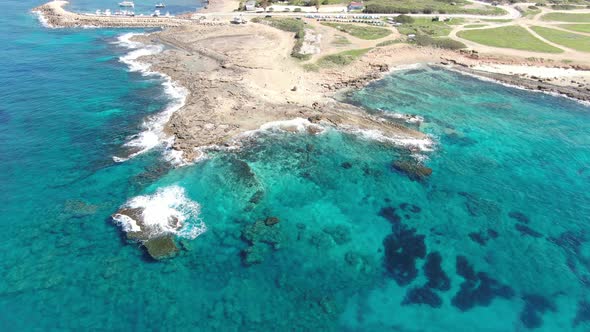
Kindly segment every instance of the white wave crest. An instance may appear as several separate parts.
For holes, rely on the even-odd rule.
[[[141,221],[137,221],[126,215],[120,214],[115,214],[113,218],[123,229],[125,232],[142,230],[139,225],[149,228],[150,233],[171,233],[184,238],[194,239],[207,230],[205,223],[199,218],[200,206],[198,203],[187,198],[185,191],[182,187],[175,185],[161,188],[151,195],[144,195],[135,197],[124,204],[122,208],[141,209]]]
[[[422,116],[410,114],[400,113],[392,111],[380,109],[378,110],[381,111],[381,116],[388,118],[397,119],[403,120],[408,123],[421,123],[425,120]]]
[[[347,131],[360,137],[366,139],[373,140],[381,142],[387,142],[392,144],[409,148],[412,150],[416,150],[424,152],[429,152],[434,150],[434,141],[430,137],[420,138],[415,138],[404,136],[390,136],[384,135],[381,131],[373,129],[369,129],[349,128]]]
[[[32,12],[37,18],[43,27],[48,28],[55,28],[53,25],[49,24],[48,20],[46,18],[42,13],[41,11],[35,10],[36,11],[32,11]]]
[[[176,164],[182,163],[182,152],[170,149],[174,141],[174,137],[164,134],[164,126],[169,120],[172,114],[184,106],[188,92],[185,88],[173,82],[169,76],[161,73],[150,71],[150,64],[138,61],[139,57],[157,54],[163,51],[163,45],[147,45],[131,40],[135,36],[144,34],[142,33],[125,33],[117,38],[114,44],[131,49],[129,53],[119,58],[120,62],[124,63],[129,67],[129,71],[136,72],[140,72],[144,75],[157,75],[163,78],[164,93],[168,95],[171,101],[163,111],[155,115],[147,117],[142,126],[143,130],[139,133],[130,137],[128,141],[123,146],[130,149],[134,152],[124,157],[116,156],[112,157],[115,162],[123,162],[146,152],[158,146],[165,146],[165,158]]]

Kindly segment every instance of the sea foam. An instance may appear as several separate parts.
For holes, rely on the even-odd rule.
[[[124,157],[114,155],[113,160],[117,162],[123,162],[138,155],[142,154],[158,146],[162,146],[166,149],[164,153],[166,159],[175,164],[180,164],[182,160],[182,153],[171,149],[175,137],[164,134],[164,127],[174,113],[184,106],[188,92],[185,88],[177,84],[168,76],[158,72],[150,71],[150,64],[137,60],[141,57],[160,53],[164,49],[162,45],[147,45],[131,40],[135,36],[144,34],[140,33],[126,33],[118,37],[114,44],[131,49],[129,53],[119,58],[120,62],[124,63],[129,67],[129,71],[142,73],[144,75],[155,75],[163,78],[164,93],[168,95],[171,101],[163,111],[155,115],[150,116],[146,118],[142,125],[143,130],[139,133],[130,137],[124,146],[134,152]]]
[[[120,225],[125,232],[133,232],[142,231],[140,224],[150,228],[151,233],[171,233],[184,238],[194,239],[207,230],[205,223],[199,218],[200,210],[200,205],[196,202],[191,200],[186,196],[184,188],[174,185],[158,189],[153,195],[147,195],[137,196],[131,199],[122,206],[122,209],[141,209],[141,216],[142,220],[135,220],[129,216],[122,214],[116,214],[112,217],[116,223]],[[169,220],[176,220],[176,223],[170,223]]]
[[[32,11],[32,12],[37,18],[43,27],[48,28],[55,28],[53,25],[49,24],[48,20],[46,18],[42,13],[41,11],[35,10],[36,11]]]

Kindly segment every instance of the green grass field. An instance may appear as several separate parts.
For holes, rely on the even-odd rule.
[[[451,25],[461,24],[463,21],[459,19],[454,19],[449,22],[444,22],[434,21],[430,18],[413,18],[415,19],[414,23],[407,23],[400,26],[396,28],[400,33],[405,35],[412,34],[423,34],[428,35],[434,37],[441,37],[448,36],[452,29]]]
[[[323,22],[322,25],[328,26],[349,34],[353,36],[361,39],[370,40],[374,40],[383,38],[391,34],[391,30],[383,28],[365,25],[350,24],[334,23]]]
[[[554,21],[567,22],[571,22],[590,23],[590,14],[585,14],[565,13],[549,13],[542,16],[541,19],[545,21]]]
[[[554,29],[536,26],[531,27],[531,29],[544,38],[554,43],[573,49],[584,52],[590,52],[590,37],[574,33],[571,33]]]
[[[467,24],[469,25],[465,25],[464,28],[479,28],[489,26],[486,24]]]
[[[561,53],[563,51],[545,43],[532,35],[524,28],[516,26],[506,26],[508,27],[503,27],[488,29],[462,31],[458,33],[459,37],[484,45],[496,47],[506,48],[529,51],[547,53]]]
[[[344,66],[349,64],[361,57],[366,53],[372,49],[370,47],[365,49],[358,49],[346,51],[339,53],[325,56],[319,59],[317,63],[318,67],[331,67]]]
[[[504,10],[500,8],[491,6],[486,6],[483,8],[465,8],[465,5],[469,5],[469,2],[462,0],[451,1],[431,0],[367,0],[365,3],[366,12],[371,13],[399,13],[403,14],[414,13],[424,13],[429,14],[433,13],[444,14],[456,14],[460,13],[469,14],[492,15],[501,15],[506,14]]]
[[[566,29],[578,32],[589,33],[590,33],[590,24],[563,24],[565,25],[560,25],[560,27]]]

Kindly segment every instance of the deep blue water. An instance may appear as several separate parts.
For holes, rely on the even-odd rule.
[[[170,101],[159,77],[130,72],[118,58],[130,51],[116,44],[117,36],[127,31],[102,30],[47,30],[27,11],[39,3],[18,2],[9,6],[0,26],[0,40],[3,44],[0,101],[0,214],[1,232],[0,325],[5,331],[96,329],[101,330],[165,330],[281,331],[285,330],[408,331],[585,331],[590,328],[589,263],[590,108],[567,99],[519,90],[432,68],[399,72],[349,96],[349,101],[374,110],[419,115],[425,120],[414,127],[433,136],[435,151],[423,153],[425,165],[433,169],[432,176],[416,182],[392,167],[394,161],[415,161],[403,148],[332,131],[320,135],[264,133],[237,152],[214,153],[197,165],[171,169],[158,148],[123,163],[112,162],[129,136],[141,131],[145,117],[163,110]],[[129,242],[110,217],[122,204],[140,194],[150,199],[151,206],[160,207],[166,199],[197,202],[201,211],[192,211],[186,224],[206,223],[208,230],[195,239],[177,238],[181,251],[177,257],[160,263],[150,259],[139,245]],[[271,228],[255,222],[275,215],[281,221]],[[259,260],[258,264],[246,265],[246,259]]]

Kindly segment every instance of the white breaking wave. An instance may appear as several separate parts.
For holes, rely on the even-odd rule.
[[[408,123],[421,123],[425,120],[422,116],[410,114],[401,113],[379,109],[380,112],[381,110],[381,116],[388,118],[399,119],[403,120]]]
[[[278,121],[270,122],[263,124],[257,131],[283,131],[298,132],[302,132],[306,131],[310,127],[315,127],[319,129],[324,129],[323,127],[312,123],[308,120],[303,118],[294,118],[296,119]]]
[[[421,139],[402,136],[393,137],[384,135],[381,131],[373,129],[369,130],[370,129],[349,128],[347,131],[360,137],[366,139],[373,140],[381,142],[386,142],[391,143],[395,145],[406,147],[424,152],[429,152],[434,150],[435,143],[432,139],[428,137]]]
[[[125,232],[135,231],[142,231],[140,224],[150,228],[150,232],[163,233],[171,233],[184,238],[193,239],[204,233],[207,229],[206,224],[199,218],[200,210],[200,205],[186,197],[185,190],[181,187],[175,185],[161,188],[151,195],[145,195],[134,197],[122,206],[121,208],[142,209],[142,221],[137,221],[126,215],[116,214],[112,218],[121,226]],[[171,220],[176,221],[171,224]]]
[[[32,11],[32,13],[36,16],[38,20],[42,25],[43,26],[47,28],[56,28],[50,24],[49,23],[48,21],[43,15],[40,11]]]
[[[169,105],[161,112],[146,119],[142,125],[143,131],[130,137],[128,142],[124,144],[124,147],[133,148],[134,152],[126,157],[113,156],[113,160],[117,162],[123,162],[136,156],[146,152],[158,146],[162,145],[166,148],[165,153],[165,158],[173,163],[178,164],[182,162],[182,152],[171,149],[175,137],[164,134],[164,127],[174,113],[184,106],[188,92],[185,88],[173,82],[169,76],[161,73],[150,71],[150,64],[139,61],[139,57],[157,54],[163,51],[163,45],[147,45],[130,40],[135,36],[144,34],[141,33],[127,33],[120,36],[114,44],[133,50],[119,58],[120,62],[125,63],[131,72],[139,72],[145,75],[156,75],[161,77],[165,80],[163,84],[165,93],[170,97],[171,101]]]

